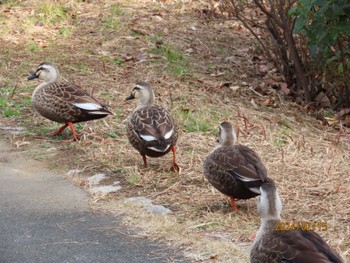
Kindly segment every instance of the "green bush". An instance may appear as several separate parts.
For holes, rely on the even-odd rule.
[[[291,94],[298,100],[313,101],[319,104],[319,95],[323,94],[328,97],[333,109],[340,107],[350,107],[350,4],[349,0],[298,0],[285,1],[281,0],[222,0],[220,6],[222,13],[238,19],[252,34],[260,45],[263,53],[276,67],[283,75]],[[256,10],[260,10],[261,16],[255,16]],[[272,38],[260,38],[264,35]]]
[[[317,60],[324,74],[325,81],[335,87],[335,94],[339,97],[343,97],[339,104],[347,104],[344,106],[350,106],[350,16],[350,2],[347,0],[335,0],[331,1],[319,0],[299,0],[289,12],[292,17],[296,18],[294,33],[305,35],[312,59]]]

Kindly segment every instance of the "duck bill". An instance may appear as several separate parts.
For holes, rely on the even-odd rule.
[[[31,80],[33,80],[34,79],[39,77],[35,74],[37,73],[33,73],[26,79]]]
[[[129,96],[124,99],[126,100],[130,100],[135,99],[135,96],[132,94],[130,95]]]

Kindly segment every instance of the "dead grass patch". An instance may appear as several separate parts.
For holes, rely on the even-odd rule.
[[[7,19],[1,28],[0,55],[1,79],[6,86],[17,87],[11,99],[14,105],[20,105],[31,93],[32,83],[28,84],[25,79],[28,71],[43,61],[51,60],[57,64],[64,78],[80,85],[105,102],[116,114],[110,117],[80,125],[79,132],[83,135],[82,140],[76,143],[65,143],[60,140],[71,136],[68,132],[60,139],[44,137],[43,133],[55,128],[55,124],[35,115],[27,105],[21,116],[13,117],[11,121],[23,123],[29,131],[25,137],[10,138],[14,141],[29,141],[30,145],[23,144],[18,150],[33,148],[39,153],[55,147],[57,151],[52,166],[68,169],[79,168],[84,176],[89,176],[96,172],[103,172],[112,180],[119,180],[123,188],[118,194],[107,197],[116,199],[116,203],[98,199],[95,206],[126,214],[126,223],[131,227],[140,227],[145,235],[155,238],[165,238],[183,248],[193,260],[228,262],[248,262],[248,250],[252,243],[248,238],[258,229],[260,222],[256,208],[255,200],[238,201],[238,214],[231,211],[228,199],[212,188],[204,178],[202,172],[202,161],[216,144],[216,136],[219,123],[224,120],[232,122],[240,128],[239,142],[253,148],[258,152],[268,169],[270,177],[275,180],[284,203],[283,216],[284,220],[307,221],[327,221],[329,230],[319,233],[336,249],[349,258],[350,212],[348,193],[350,189],[349,165],[350,159],[350,137],[348,129],[342,135],[335,130],[322,125],[312,117],[306,115],[302,107],[283,98],[272,89],[266,94],[260,94],[256,66],[251,58],[255,48],[248,33],[235,29],[234,22],[209,22],[197,15],[201,5],[201,1],[112,1],[88,2],[60,1],[61,6],[68,6],[71,18],[44,26],[36,25],[27,33],[27,20],[35,14],[35,8],[41,1],[20,2],[18,6],[2,5],[0,11]],[[149,159],[149,168],[144,169],[141,157],[127,142],[123,121],[136,105],[122,101],[131,91],[132,84],[139,80],[149,81],[154,85],[158,102],[166,107],[174,114],[182,129],[178,143],[178,162],[182,172],[178,175],[170,173],[171,155],[156,159]],[[166,217],[151,216],[140,209],[123,203],[122,198],[132,196],[145,196],[171,209],[174,214]],[[75,177],[76,183],[86,188],[84,177]],[[59,31],[71,25],[70,33],[64,37]],[[176,74],[177,64],[186,69],[186,74]],[[107,19],[114,19],[116,27],[106,25]],[[16,24],[22,24],[23,30],[13,31]],[[263,103],[269,98],[275,102],[267,106]],[[28,47],[33,41],[38,49]],[[156,47],[162,52],[154,52]]]

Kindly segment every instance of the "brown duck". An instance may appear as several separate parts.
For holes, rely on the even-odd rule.
[[[38,78],[44,81],[36,87],[32,95],[32,102],[35,109],[44,117],[50,120],[60,123],[64,123],[65,124],[56,131],[49,134],[50,135],[57,135],[64,131],[65,127],[70,127],[75,140],[79,139],[72,123],[82,122],[102,118],[112,114],[108,109],[85,91],[76,85],[66,82],[58,82],[59,74],[57,67],[53,64],[48,62],[44,62],[39,65],[34,73],[28,77],[28,80]]]
[[[267,171],[257,154],[251,149],[243,145],[236,145],[237,138],[235,130],[229,122],[221,122],[219,129],[219,144],[206,158],[203,165],[204,175],[213,186],[223,194],[230,196],[234,211],[237,211],[234,199],[247,199],[252,198],[260,194],[259,187],[268,180]]]
[[[142,156],[145,168],[147,165],[147,161],[146,156],[153,157],[162,157],[170,151],[173,151],[173,168],[178,171],[178,166],[176,163],[176,144],[178,136],[178,128],[173,118],[167,110],[160,106],[155,105],[155,96],[150,84],[145,82],[139,82],[134,85],[131,95],[126,98],[126,100],[137,99],[140,101],[139,106],[128,116],[126,123],[126,131],[129,142]]]
[[[331,263],[339,263],[343,262],[340,256],[333,250],[329,246],[316,232],[309,230],[276,230],[276,222],[281,222],[281,217],[282,203],[276,189],[275,184],[271,181],[264,184],[260,187],[261,194],[258,203],[258,208],[262,222],[258,232],[250,254],[250,259],[251,263]]]

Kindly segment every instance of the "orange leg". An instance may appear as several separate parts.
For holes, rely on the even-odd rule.
[[[75,130],[75,129],[72,122],[68,122],[68,124],[72,132],[74,137],[74,141],[80,140],[79,139],[79,137]]]
[[[173,145],[171,149],[173,153],[173,168],[175,172],[179,173],[180,168],[179,167],[176,162],[176,147],[174,146]]]
[[[234,211],[237,212],[238,210],[235,203],[234,198],[233,196],[230,196],[232,206]]]
[[[50,136],[54,136],[58,135],[63,132],[66,127],[68,127],[68,124],[67,123],[62,126],[57,130],[53,132],[47,134]]]
[[[171,149],[173,153],[173,163],[176,164],[176,147],[174,146],[173,145]]]
[[[144,167],[147,168],[147,160],[145,155],[143,153],[142,155],[143,160],[144,164]]]

